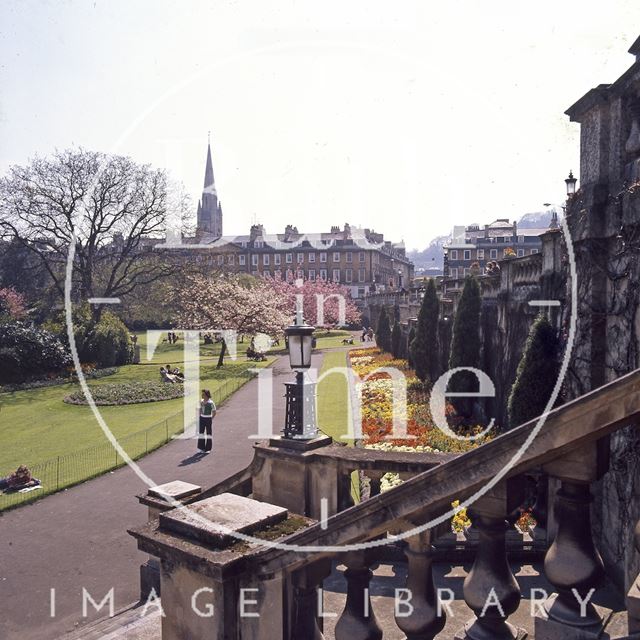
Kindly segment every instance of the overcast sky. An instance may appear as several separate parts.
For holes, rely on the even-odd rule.
[[[224,209],[224,233],[245,233],[254,219],[264,224],[268,232],[280,232],[288,222],[312,233],[346,222],[377,229],[390,239],[423,249],[434,236],[449,232],[453,224],[483,223],[498,217],[513,218],[564,198],[564,180],[570,168],[578,173],[578,124],[570,124],[563,112],[594,85],[613,81],[634,61],[626,51],[640,33],[640,3],[636,0],[540,0],[528,3],[505,0],[389,1],[170,0],[49,1],[1,0],[0,11],[0,174],[11,164],[73,145],[130,155],[136,160],[164,167],[185,184],[195,206],[203,181],[207,134],[211,130],[215,177]]]

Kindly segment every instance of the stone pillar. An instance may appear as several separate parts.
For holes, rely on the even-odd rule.
[[[507,558],[505,536],[511,525],[508,519],[517,507],[521,505],[524,498],[524,485],[521,478],[515,478],[500,483],[474,503],[469,510],[470,517],[479,533],[479,542],[474,563],[464,582],[464,600],[475,615],[455,636],[456,640],[519,640],[526,637],[525,631],[510,624],[507,619],[518,608],[520,601],[520,588],[512,572]]]
[[[549,474],[560,479],[561,484],[554,501],[554,512],[558,527],[554,540],[545,557],[544,570],[546,577],[556,590],[544,604],[545,615],[538,613],[535,620],[535,636],[542,638],[572,640],[585,640],[601,638],[612,611],[601,609],[597,610],[591,602],[594,592],[604,581],[604,568],[602,560],[594,544],[591,527],[590,512],[591,501],[590,482],[595,481],[603,470],[598,468],[597,444],[593,443],[575,450],[566,456],[544,466]]]
[[[182,503],[203,491],[200,486],[177,480],[149,488],[147,494],[137,496],[139,502],[148,507],[148,521],[158,520],[159,514],[175,507],[168,501],[172,499]],[[140,566],[140,600],[145,602],[153,590],[159,596],[161,592],[160,563],[158,559],[150,555],[145,563]]]
[[[323,436],[310,440],[301,440],[272,437],[268,443],[255,444],[255,455],[258,469],[252,480],[253,497],[258,500],[280,505],[294,513],[320,519],[322,512],[322,499],[326,498],[328,515],[334,515],[339,507],[339,496],[336,466],[329,461],[322,460],[315,456],[316,450],[332,444],[331,438]]]
[[[413,608],[409,616],[401,615],[399,607],[395,618],[397,626],[406,634],[407,640],[432,640],[444,627],[446,620],[444,608],[438,616],[436,592],[433,579],[432,566],[434,550],[432,545],[433,531],[428,530],[407,538],[408,547],[405,551],[408,564],[408,571],[406,587],[411,598],[410,603]]]
[[[273,628],[284,628],[283,580],[281,574],[260,578],[245,557],[247,551],[237,539],[237,534],[253,534],[283,522],[289,517],[286,509],[233,494],[224,493],[191,503],[185,506],[160,513],[158,519],[130,532],[137,540],[139,549],[160,558],[163,617],[162,622],[162,640],[192,640],[202,638],[245,638],[249,640],[271,640]],[[258,625],[253,617],[242,615],[243,609],[249,614],[256,613],[268,623]]]
[[[373,573],[369,567],[371,563],[371,553],[364,551],[356,551],[348,554],[345,559],[346,570],[345,575],[347,582],[347,596],[344,610],[336,625],[335,632],[335,640],[382,640],[382,631],[378,624],[371,606],[369,590],[369,584]]]

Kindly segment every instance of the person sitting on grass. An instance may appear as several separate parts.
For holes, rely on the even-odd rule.
[[[7,492],[18,491],[27,488],[41,485],[39,480],[32,477],[30,470],[24,465],[20,465],[15,472],[4,478],[0,478],[0,489]]]
[[[164,382],[175,383],[176,379],[174,375],[169,372],[168,369],[161,365],[160,370],[160,376],[162,381]]]

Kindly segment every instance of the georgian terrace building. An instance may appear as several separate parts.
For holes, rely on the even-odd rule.
[[[516,222],[510,223],[508,219],[499,219],[481,228],[478,224],[465,227],[455,227],[452,234],[452,239],[444,248],[444,277],[452,279],[462,278],[469,274],[474,263],[478,264],[480,273],[485,273],[487,262],[500,260],[510,255],[517,257],[523,257],[540,252],[542,244],[539,236],[549,230],[525,228],[519,229]]]
[[[328,233],[301,234],[296,227],[288,225],[282,234],[268,234],[261,224],[251,226],[249,235],[216,237],[211,234],[200,232],[194,240],[184,239],[183,244],[192,244],[196,261],[208,263],[214,268],[240,273],[277,278],[333,281],[349,286],[353,299],[362,299],[370,293],[409,288],[414,275],[414,264],[407,258],[404,244],[386,241],[382,234],[344,224],[343,230],[334,225]]]

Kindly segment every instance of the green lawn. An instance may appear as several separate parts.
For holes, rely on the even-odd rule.
[[[90,408],[65,404],[62,400],[68,394],[77,389],[78,385],[66,384],[36,389],[0,394],[0,475],[12,470],[20,464],[34,465],[50,458],[70,454],[107,441]],[[171,418],[173,424],[181,424],[183,399],[123,406],[106,406],[100,408],[100,413],[115,436],[119,438],[141,431]],[[207,346],[203,348],[204,356],[201,361],[201,386],[211,389],[214,394],[225,386],[229,390],[244,380],[250,368],[263,367],[273,362],[249,362],[240,351],[236,361],[226,358],[224,368],[216,369],[218,346]],[[139,342],[143,347],[143,364],[122,366],[116,374],[89,382],[89,386],[134,381],[159,380],[159,364],[167,363],[179,366],[183,359],[181,341],[174,345],[160,344],[152,362],[144,362],[144,336],[140,336]]]
[[[346,377],[337,371],[326,376],[318,385],[318,424],[323,433],[332,437],[335,441],[353,446],[353,439],[345,439],[344,436],[348,436],[353,433],[351,403],[348,383]],[[347,366],[347,351],[336,351],[325,354],[320,374],[326,373],[333,368],[343,368]],[[359,502],[359,481],[358,472],[352,472],[352,496],[355,503]]]
[[[20,464],[28,465],[42,481],[47,492],[82,481],[106,471],[122,463],[108,441],[89,407],[70,405],[63,402],[65,396],[78,389],[78,384],[69,384],[0,394],[0,476],[10,473]],[[163,444],[173,435],[181,431],[183,416],[183,403],[181,399],[122,406],[100,406],[100,413],[111,431],[131,457],[138,457]],[[237,360],[226,357],[224,367],[216,369],[220,345],[202,345],[200,354],[201,388],[210,388],[217,403],[224,400],[249,378],[249,369],[268,366],[273,360],[271,353],[267,362],[247,361],[245,352],[250,343],[250,339],[238,344]],[[138,340],[141,350],[141,364],[121,366],[116,374],[88,382],[89,386],[159,379],[159,366],[165,364],[183,367],[183,340],[173,345],[160,341],[151,360],[146,360],[146,333],[139,333]],[[320,425],[338,440],[340,435],[348,433],[349,410],[345,383],[335,374],[320,385],[321,400],[320,405]],[[318,339],[318,349],[337,347],[348,332],[334,332]],[[16,494],[0,497],[0,509],[44,493],[36,491],[32,494]],[[331,366],[346,366],[345,351],[325,354],[325,370]]]
[[[326,376],[318,385],[318,423],[321,430],[338,442],[345,442],[344,436],[350,435],[351,415],[348,384],[344,375],[336,372]],[[320,376],[333,368],[343,368],[347,366],[347,351],[338,351],[325,353]]]

